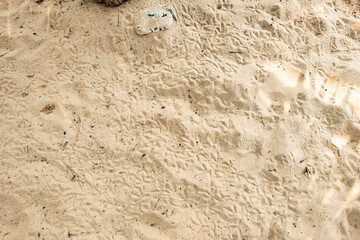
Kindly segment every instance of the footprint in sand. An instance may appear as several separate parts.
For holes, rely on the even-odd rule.
[[[24,209],[20,203],[14,198],[8,195],[0,194],[0,218],[1,222],[0,227],[0,239],[26,239],[28,231],[28,217],[24,211]]]

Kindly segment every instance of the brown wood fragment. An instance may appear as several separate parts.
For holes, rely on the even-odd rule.
[[[49,114],[53,112],[55,109],[55,105],[53,104],[49,104],[45,106],[41,111],[42,112],[46,113],[44,114]]]

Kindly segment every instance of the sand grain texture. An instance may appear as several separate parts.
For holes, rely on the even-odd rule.
[[[357,0],[258,0],[206,0],[189,1],[132,0],[114,9],[88,0],[63,1],[1,0],[0,9],[0,239],[315,239],[357,239],[360,235],[360,183],[359,179],[360,131],[360,9]],[[140,11],[164,4],[174,7],[178,21],[173,23],[170,29],[140,37],[133,30]],[[44,106],[51,106],[52,112],[43,112]]]

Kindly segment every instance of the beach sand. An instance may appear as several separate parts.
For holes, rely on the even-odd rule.
[[[354,240],[360,238],[360,4],[358,0],[132,0],[116,8],[111,8],[91,0],[47,0],[37,3],[33,0],[0,0],[0,239],[257,239]],[[169,30],[140,36],[133,30],[139,20],[139,12],[164,4],[171,5],[177,17]]]

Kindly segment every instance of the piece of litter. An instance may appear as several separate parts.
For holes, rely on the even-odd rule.
[[[163,5],[150,10],[145,10],[142,15],[141,23],[136,26],[135,29],[136,33],[140,35],[144,35],[149,34],[153,32],[157,32],[168,29],[171,25],[173,22],[173,20],[177,21],[176,17],[171,7],[167,5]]]

